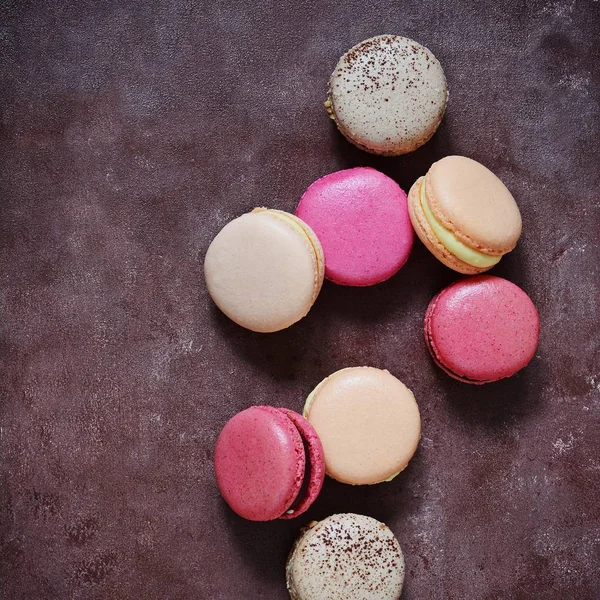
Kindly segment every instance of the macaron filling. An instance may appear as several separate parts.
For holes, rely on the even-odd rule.
[[[426,219],[438,240],[449,252],[462,261],[472,266],[479,268],[489,268],[495,265],[501,260],[501,256],[491,256],[469,247],[462,242],[451,232],[447,229],[436,219],[431,210],[427,201],[426,186],[427,176],[425,176],[421,182],[420,191],[420,201]]]
[[[290,518],[295,517],[298,510],[305,501],[308,495],[308,490],[311,480],[311,467],[308,444],[306,439],[302,438],[305,457],[305,468],[302,483],[297,495],[290,506],[280,518]]]

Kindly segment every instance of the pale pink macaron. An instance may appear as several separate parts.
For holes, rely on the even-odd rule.
[[[531,299],[521,288],[505,279],[489,275],[461,279],[445,288],[433,298],[427,310],[424,323],[426,344],[434,360],[448,375],[465,383],[481,384],[496,381],[513,375],[528,364],[535,354],[538,344],[540,326],[538,313]]]
[[[407,196],[395,181],[373,168],[358,167],[329,174],[314,182],[303,194],[295,214],[310,226],[320,240],[325,256],[325,277],[335,283],[350,286],[367,286],[377,284],[390,278],[405,264],[413,245],[414,233],[408,213]]]

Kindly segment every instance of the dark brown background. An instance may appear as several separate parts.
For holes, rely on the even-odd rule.
[[[283,565],[294,536],[309,519],[344,511],[367,513],[388,523],[401,541],[408,562],[404,599],[600,599],[600,481],[599,231],[600,227],[599,4],[590,0],[496,2],[424,1],[261,3],[119,0],[64,2],[0,1],[1,396],[0,585],[6,600],[39,599],[286,599]],[[452,381],[430,362],[422,337],[422,317],[431,295],[456,277],[417,244],[406,267],[388,283],[364,290],[326,285],[309,317],[286,332],[256,335],[229,322],[212,306],[203,282],[202,261],[209,242],[226,222],[259,204],[293,211],[303,190],[317,177],[346,166],[373,165],[394,177],[406,189],[436,159],[450,153],[470,155],[494,170],[515,194],[524,216],[524,233],[518,248],[493,271],[525,287],[539,308],[543,328],[539,352],[527,369],[509,381],[475,388]],[[236,411],[261,402],[301,409],[305,397],[322,378],[341,367],[366,364],[387,368],[414,390],[422,411],[424,438],[406,473],[390,484],[355,489],[328,481],[311,512],[294,522],[250,523],[237,518],[219,498],[212,471],[212,454],[218,430]],[[335,130],[323,108],[327,79],[340,54],[358,41],[381,32],[408,35],[430,47],[445,67],[450,89],[448,115],[431,143],[408,157],[380,160],[352,148]]]

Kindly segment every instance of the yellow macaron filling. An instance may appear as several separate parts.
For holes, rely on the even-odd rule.
[[[424,177],[421,183],[420,190],[420,200],[424,214],[436,237],[443,246],[453,255],[464,262],[472,266],[480,268],[488,268],[500,262],[501,256],[491,256],[469,247],[456,238],[456,236],[442,225],[434,216],[428,204],[425,189],[426,177]]]

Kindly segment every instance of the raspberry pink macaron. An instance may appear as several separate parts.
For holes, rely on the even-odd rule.
[[[310,423],[299,414],[286,409],[267,406],[257,406],[246,409],[234,416],[224,427],[218,439],[214,459],[214,465],[218,487],[227,504],[239,515],[249,520],[266,521],[281,518],[293,518],[305,512],[315,500],[321,490],[325,474],[325,464],[323,450],[319,437]]]
[[[413,246],[414,234],[408,213],[407,196],[395,181],[375,169],[361,167],[331,173],[314,182],[303,194],[295,214],[312,228],[321,243],[325,257],[325,277],[335,283],[350,286],[369,286],[385,281],[396,273],[405,263]]]
[[[538,312],[528,295],[516,285],[500,277],[485,275],[460,280],[450,285],[433,298],[426,313],[424,325],[426,342],[433,359],[448,375],[465,383],[481,384],[496,381],[513,375],[528,364],[535,354],[538,344],[540,326]]]

